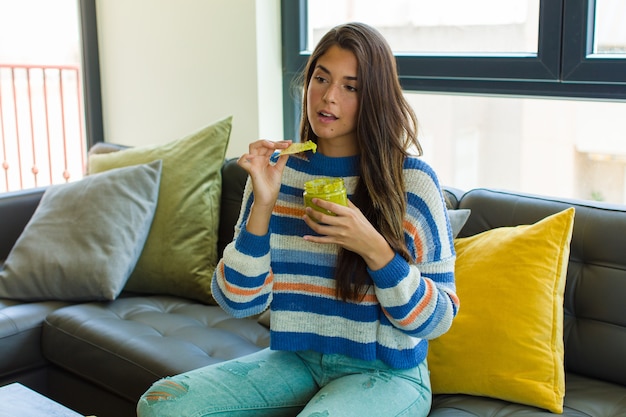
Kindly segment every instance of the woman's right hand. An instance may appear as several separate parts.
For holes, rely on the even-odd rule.
[[[238,163],[243,169],[247,171],[252,181],[255,199],[255,202],[262,205],[269,205],[273,206],[277,198],[281,183],[282,173],[288,157],[287,155],[279,157],[276,164],[270,164],[270,158],[275,151],[285,149],[290,145],[292,141],[279,141],[259,140],[249,144],[249,153],[243,155],[239,158]]]
[[[275,164],[270,163],[270,158],[275,151],[287,148],[292,142],[291,140],[281,141],[258,140],[249,145],[249,152],[241,156],[238,161],[238,165],[240,166],[249,174],[252,184],[254,196],[254,200],[250,215],[248,219],[247,230],[252,233],[262,235],[267,232],[270,217],[280,189],[282,174],[289,155],[280,156]]]

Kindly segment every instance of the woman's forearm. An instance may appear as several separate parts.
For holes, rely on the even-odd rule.
[[[247,220],[246,226],[246,230],[250,233],[258,236],[262,236],[268,233],[269,229],[269,224],[272,213],[273,207],[271,206],[266,206],[253,203],[251,207],[249,216]]]

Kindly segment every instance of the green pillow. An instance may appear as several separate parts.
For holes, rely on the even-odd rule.
[[[214,303],[210,290],[211,278],[218,260],[217,247],[221,190],[221,167],[224,161],[231,129],[231,116],[181,139],[166,144],[131,148],[112,153],[89,155],[89,173],[95,173],[157,159],[163,160],[160,194],[153,224],[142,254],[124,290],[145,293],[177,295],[210,303]]]
[[[92,300],[113,300],[119,295],[139,257],[149,232],[157,204],[162,161],[155,161],[150,164],[127,167],[88,177],[76,182],[48,187],[32,217],[10,252],[0,273],[0,298],[28,300],[62,300],[69,301]]]

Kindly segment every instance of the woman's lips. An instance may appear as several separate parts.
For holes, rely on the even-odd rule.
[[[338,119],[336,116],[331,113],[323,111],[319,111],[318,114],[319,120],[325,123],[328,123],[333,122]]]

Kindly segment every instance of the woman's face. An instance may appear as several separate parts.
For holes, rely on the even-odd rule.
[[[344,156],[356,153],[356,123],[358,107],[358,64],[355,54],[334,44],[322,55],[318,59],[308,86],[307,97],[307,116],[313,131],[318,138],[318,147],[321,152],[330,156]]]

